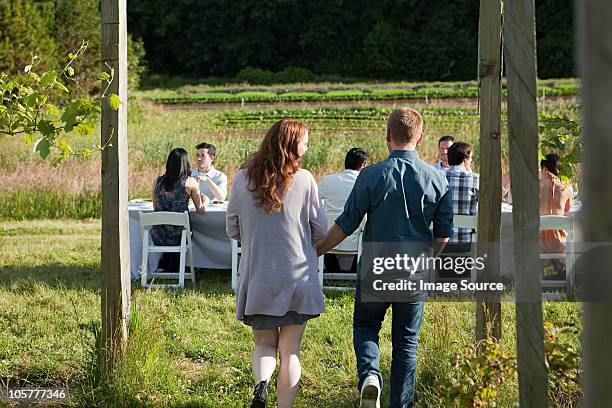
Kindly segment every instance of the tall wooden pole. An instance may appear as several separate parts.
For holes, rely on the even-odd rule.
[[[585,153],[584,158],[585,169],[583,181],[585,185],[584,206],[582,212],[584,223],[584,241],[603,244],[596,257],[588,256],[585,271],[584,335],[583,339],[584,361],[584,407],[589,408],[607,408],[612,406],[612,303],[612,280],[610,273],[612,262],[612,219],[610,212],[612,205],[612,187],[609,177],[612,172],[612,72],[612,3],[593,0],[584,0],[576,3],[579,15],[578,22],[578,34],[579,66],[583,80],[584,140]]]
[[[102,105],[101,136],[103,146],[109,139],[112,144],[102,151],[102,244],[101,248],[102,270],[102,287],[101,294],[103,365],[107,372],[112,369],[115,358],[123,349],[127,341],[130,304],[130,267],[127,201],[128,197],[127,138],[127,43],[126,0],[102,0],[101,8],[102,22],[102,61],[114,69],[114,78],[108,91],[117,94],[123,102],[118,110],[113,110],[105,100]],[[103,65],[103,71],[108,69]]]
[[[513,202],[514,251],[516,278],[516,297],[517,347],[520,407],[547,407],[547,371],[545,366],[543,336],[543,322],[541,298],[541,283],[542,269],[539,259],[539,200],[538,125],[536,78],[535,25],[534,0],[505,0],[504,9],[504,46],[508,85],[508,129],[510,149],[510,167]]]
[[[482,257],[486,254],[486,267],[479,274],[479,281],[500,282],[500,252],[501,210],[501,133],[500,129],[501,109],[501,0],[481,0],[479,22],[479,48],[478,75],[480,90],[480,189],[477,233],[478,231],[478,256]],[[476,336],[478,341],[489,335],[501,339],[501,304],[499,299],[486,298],[488,299],[478,299],[476,307]]]

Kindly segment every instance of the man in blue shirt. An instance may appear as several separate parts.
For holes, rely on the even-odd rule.
[[[453,233],[452,197],[444,174],[419,158],[416,147],[423,137],[423,122],[419,113],[409,107],[393,111],[388,119],[386,141],[390,154],[387,159],[363,169],[357,179],[342,213],[337,219],[324,240],[317,244],[318,255],[322,254],[333,248],[356,229],[367,213],[367,220],[363,236],[364,246],[370,243],[422,243],[434,245],[434,255],[438,255]],[[423,301],[388,302],[362,302],[361,276],[356,293],[353,324],[353,339],[357,362],[362,408],[378,408],[380,404],[380,392],[382,385],[382,377],[379,366],[380,354],[378,336],[386,311],[390,305],[393,309],[392,332],[393,358],[391,370],[390,408],[412,407],[415,383],[418,335],[423,315]]]

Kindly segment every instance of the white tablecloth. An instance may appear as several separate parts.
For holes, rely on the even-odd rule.
[[[192,232],[192,241],[195,267],[215,269],[231,269],[231,243],[225,232],[227,204],[210,204],[205,214],[197,214],[192,206],[189,213]],[[131,278],[138,278],[142,260],[142,239],[140,235],[139,212],[153,212],[152,202],[143,202],[141,203],[130,203],[128,207],[129,215],[129,227],[131,258]],[[512,214],[512,204],[502,203],[501,256],[501,263],[502,275],[510,275],[514,269],[514,261],[511,244],[513,237]],[[149,269],[156,268],[159,255],[152,253],[149,257]],[[575,243],[579,240],[580,232],[579,223],[575,221]],[[573,207],[571,211],[575,217],[579,216],[580,205]]]
[[[231,243],[225,232],[227,204],[210,204],[204,214],[198,214],[192,206],[189,213],[192,235],[193,257],[195,267],[215,269],[231,269]],[[140,203],[129,203],[128,207],[129,217],[129,226],[131,261],[131,275],[133,279],[138,278],[142,260],[142,239],[140,231],[139,212],[153,212],[153,206],[151,202],[142,202]],[[149,257],[149,270],[156,268],[159,255],[151,253]]]

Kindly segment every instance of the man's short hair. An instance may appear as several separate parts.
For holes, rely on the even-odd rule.
[[[456,142],[449,148],[447,153],[449,165],[458,165],[462,164],[465,159],[467,159],[472,151],[472,145],[462,142]]]
[[[453,142],[454,144],[454,137],[450,135],[445,135],[441,137],[438,142],[438,146],[440,146],[441,143],[447,141]]]
[[[369,156],[367,152],[360,148],[351,148],[347,153],[345,159],[345,169],[357,170],[361,168],[367,161]]]
[[[402,108],[394,111],[389,115],[387,126],[390,132],[391,138],[394,142],[401,145],[405,145],[409,143],[415,143],[419,138],[421,134],[423,126],[423,121],[421,115],[416,110],[409,108]]]
[[[214,145],[204,142],[202,143],[200,143],[195,146],[196,150],[198,150],[203,148],[208,149],[208,154],[214,158],[216,155],[216,149]]]

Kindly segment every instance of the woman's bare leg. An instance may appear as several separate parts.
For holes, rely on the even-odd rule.
[[[292,408],[299,386],[299,382],[301,374],[300,355],[300,350],[302,338],[306,325],[291,325],[281,327],[278,344],[280,363],[277,385],[277,396],[278,408]]]
[[[252,366],[255,383],[256,385],[262,381],[269,381],[276,367],[276,360],[279,337],[279,329],[273,329],[271,330],[253,330],[253,335],[255,346],[252,358]]]

